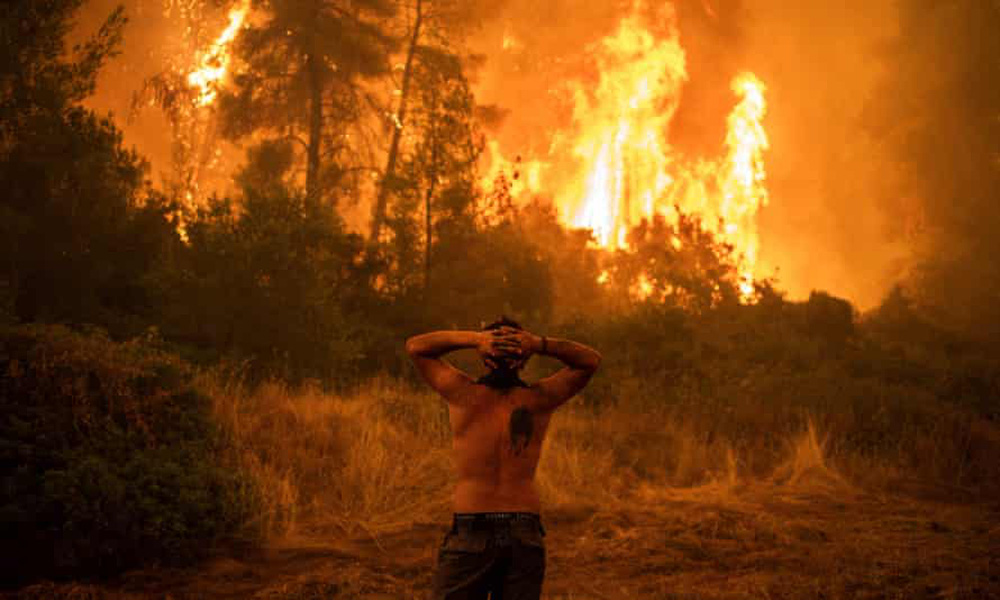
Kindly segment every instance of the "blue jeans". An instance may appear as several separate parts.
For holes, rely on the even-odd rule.
[[[434,583],[434,600],[535,600],[540,597],[545,570],[546,553],[544,543],[545,531],[536,513],[463,513],[455,515],[451,530],[447,533],[440,547]]]

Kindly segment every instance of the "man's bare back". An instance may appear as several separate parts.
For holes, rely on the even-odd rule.
[[[443,331],[420,335],[408,340],[407,349],[424,378],[448,402],[453,438],[453,450],[457,476],[454,503],[455,512],[538,512],[540,508],[534,477],[551,414],[584,387],[601,362],[597,351],[575,342],[538,336],[519,329],[501,327],[490,331]],[[441,359],[444,354],[464,348],[476,349],[493,374],[503,374],[513,383],[508,387],[489,385],[487,376],[478,382]],[[516,374],[533,354],[544,354],[561,360],[567,365],[556,373],[530,386],[521,383]]]
[[[450,404],[449,409],[453,435],[453,449],[457,480],[454,498],[454,512],[540,512],[539,499],[534,487],[534,477],[551,414],[547,411],[533,412],[529,407],[538,404],[537,391],[530,388],[517,388],[504,393],[478,383],[470,392],[469,403],[462,405]]]

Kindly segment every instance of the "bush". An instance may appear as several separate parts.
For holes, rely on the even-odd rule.
[[[219,463],[226,442],[211,420],[210,400],[192,390],[186,365],[148,340],[115,344],[100,332],[76,333],[60,326],[11,327],[0,332],[0,523],[0,555],[4,566],[17,571],[3,574],[3,581],[14,582],[40,577],[107,574],[148,563],[178,564],[199,556],[212,541],[235,531],[251,511],[255,494],[239,471],[229,471]]]

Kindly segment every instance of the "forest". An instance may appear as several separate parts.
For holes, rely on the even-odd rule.
[[[450,516],[451,438],[447,405],[424,386],[403,347],[407,337],[433,330],[476,330],[504,314],[533,332],[581,341],[601,352],[604,362],[586,390],[555,415],[536,477],[550,544],[544,598],[1000,598],[1000,157],[1000,3],[977,0],[883,2],[891,30],[863,51],[872,80],[850,124],[857,146],[823,150],[814,177],[838,215],[838,243],[856,253],[834,266],[825,246],[801,246],[787,285],[765,219],[796,199],[780,173],[809,169],[794,153],[828,146],[832,124],[791,118],[779,105],[826,92],[782,79],[777,49],[754,76],[720,47],[752,47],[746,23],[785,19],[827,43],[812,3],[779,14],[770,0],[570,3],[482,2],[457,0],[135,0],[118,7],[98,0],[11,0],[0,9],[0,599],[423,598],[429,593],[436,549]],[[153,21],[172,24],[198,52],[122,84],[122,66],[136,44],[163,45],[157,33],[136,30]],[[834,226],[801,207],[804,215],[781,225],[829,240]],[[498,26],[518,19],[522,33],[501,35],[507,63],[479,50]],[[560,367],[556,360],[538,356],[525,369],[530,382]],[[873,230],[906,251],[897,261],[872,242]],[[454,364],[475,375],[484,369],[472,352],[454,355]],[[864,207],[877,206],[885,224],[866,229]],[[593,29],[595,42],[576,54],[564,49]],[[139,113],[159,118],[158,147]],[[571,59],[597,70],[571,74]]]

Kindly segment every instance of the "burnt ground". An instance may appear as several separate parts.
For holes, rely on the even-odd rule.
[[[865,492],[835,480],[779,485],[772,482],[730,487],[712,486],[690,489],[636,489],[632,498],[613,507],[557,508],[542,513],[548,533],[548,566],[544,599],[854,599],[1000,598],[1000,501],[988,503],[964,498],[955,490],[897,486],[894,493]],[[445,531],[447,514],[438,522],[416,524],[390,532],[349,537],[316,531],[261,549],[234,551],[189,570],[147,569],[104,584],[37,584],[7,596],[18,599],[201,600],[246,599],[277,600],[426,598],[429,591],[436,549]]]

